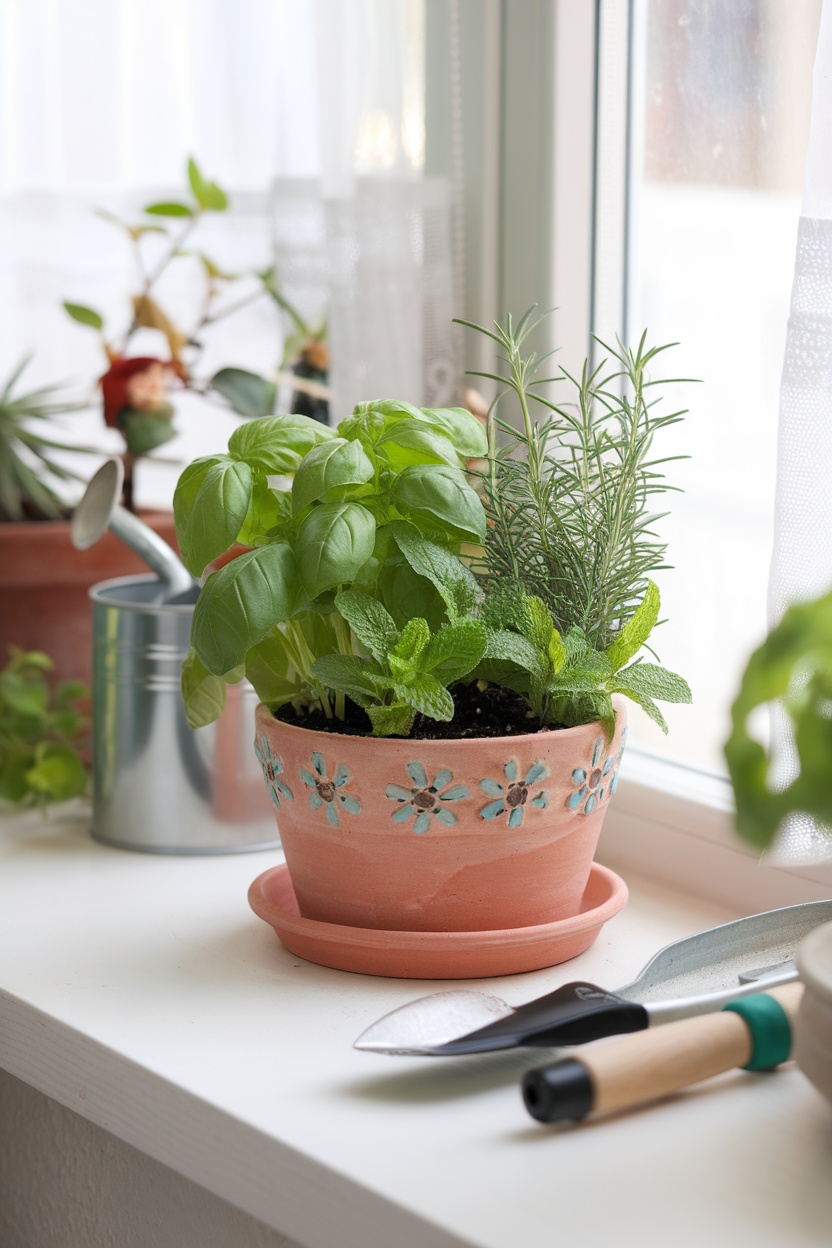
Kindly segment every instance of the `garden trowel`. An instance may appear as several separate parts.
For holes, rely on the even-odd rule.
[[[517,1008],[495,996],[475,991],[447,991],[424,997],[392,1011],[368,1028],[355,1042],[356,1049],[395,1055],[455,1056],[523,1046],[540,1047],[580,1044],[605,1036],[634,1031],[721,1008],[727,1002],[798,978],[794,955],[803,938],[822,923],[832,921],[832,899],[791,906],[740,919],[670,944],[654,956],[633,982],[611,992],[585,981],[572,982]]]

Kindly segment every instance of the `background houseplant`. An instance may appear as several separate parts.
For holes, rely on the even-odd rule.
[[[732,732],[724,749],[736,800],[736,826],[740,835],[761,849],[769,849],[789,816],[809,816],[819,836],[829,837],[832,826],[832,797],[828,782],[832,743],[832,722],[829,703],[832,696],[832,593],[790,607],[749,660],[732,711]],[[778,706],[793,742],[794,772],[781,784],[773,776],[773,750],[756,738],[749,722],[759,708]]]
[[[79,682],[64,682],[52,693],[48,678],[54,667],[49,657],[39,652],[26,653],[13,648],[8,662],[0,672],[0,803],[42,806],[51,801],[63,801],[83,794],[87,787],[87,773],[83,758],[87,748],[88,719],[83,710],[89,699],[89,690]]]
[[[101,313],[79,302],[66,302],[63,307],[74,320],[99,336],[107,364],[105,375],[95,383],[95,397],[71,399],[50,386],[26,394],[19,383],[23,365],[11,375],[0,397],[0,584],[5,602],[0,623],[0,658],[13,645],[49,653],[54,661],[53,679],[90,678],[90,608],[86,592],[92,584],[116,576],[145,572],[142,562],[109,533],[91,552],[75,552],[69,539],[67,491],[61,487],[79,474],[68,469],[59,455],[82,450],[54,431],[57,417],[101,401],[105,423],[120,430],[125,442],[126,506],[135,507],[133,475],[136,462],[175,435],[172,391],[179,387],[198,393],[247,419],[272,411],[278,393],[275,379],[228,366],[203,379],[197,369],[204,336],[223,320],[256,299],[268,300],[290,329],[285,340],[283,367],[315,372],[313,382],[295,378],[298,404],[308,403],[317,417],[325,416],[320,383],[326,372],[325,326],[311,328],[282,294],[273,270],[231,274],[199,248],[198,226],[206,214],[226,211],[228,196],[189,159],[188,189],[185,197],[148,204],[139,222],[126,222],[101,209],[98,214],[124,232],[135,256],[139,287],[126,302],[126,320],[109,327]],[[174,323],[159,301],[158,283],[170,266],[188,257],[202,277],[202,300],[196,321],[185,330]],[[171,545],[176,541],[170,512],[144,511],[141,517]],[[137,342],[153,354],[130,355]],[[307,385],[313,395],[299,393]]]
[[[101,208],[97,214],[123,232],[132,249],[139,288],[129,298],[126,325],[110,330],[100,312],[81,303],[64,302],[65,311],[76,321],[98,333],[108,366],[100,384],[105,424],[121,431],[125,445],[124,505],[132,510],[134,463],[175,436],[173,394],[177,387],[203,395],[247,419],[273,413],[277,395],[276,379],[235,367],[224,367],[209,377],[200,376],[199,365],[205,338],[216,325],[262,298],[272,302],[280,319],[288,324],[281,367],[297,370],[292,407],[326,423],[327,409],[319,395],[327,377],[326,323],[312,328],[280,290],[274,267],[234,273],[203,251],[199,231],[204,216],[228,211],[229,197],[216,182],[205,177],[192,156],[187,163],[187,188],[184,197],[150,202],[137,222],[128,222]],[[198,262],[203,286],[199,307],[191,324],[179,326],[161,304],[158,287],[169,268],[184,261]],[[158,345],[154,355],[130,354],[131,345],[140,332],[146,342],[151,330]]]
[[[611,699],[627,693],[660,720],[655,699],[690,700],[684,680],[637,658],[659,615],[659,595],[646,573],[663,564],[664,548],[648,533],[647,502],[661,485],[660,464],[650,458],[653,434],[677,415],[658,420],[645,396],[646,368],[656,352],[621,353],[614,375],[584,373],[577,416],[535,392],[536,360],[522,350],[534,321],[528,316],[495,332],[508,367],[507,383],[520,401],[525,426],[506,448],[497,450],[498,422],[491,420],[490,443],[478,421],[462,409],[419,409],[392,399],[360,404],[335,432],[290,415],[244,425],[231,437],[228,454],[195,461],[181,477],[174,503],[181,554],[195,576],[235,541],[254,548],[209,577],[197,605],[183,687],[192,724],[207,722],[222,704],[225,683],[247,676],[262,699],[258,750],[280,819],[293,879],[291,824],[300,817],[303,788],[325,834],[315,861],[302,871],[310,886],[300,904],[346,922],[347,909],[333,911],[312,882],[336,852],[341,818],[352,818],[350,844],[369,798],[349,788],[357,762],[331,761],[326,731],[336,730],[338,751],[356,733],[395,738],[381,754],[405,773],[396,781],[386,761],[361,786],[394,802],[392,822],[432,836],[450,827],[473,834],[501,815],[516,830],[527,816],[550,808],[545,821],[555,828],[556,812],[584,819],[581,863],[574,863],[562,914],[579,903],[604,808],[615,783],[625,731]],[[573,560],[585,562],[576,585],[530,557],[519,561],[518,517],[527,525],[522,488],[542,489],[553,471],[571,475],[572,489],[537,497],[536,534],[547,559],[571,543]],[[426,768],[410,741],[452,757],[449,743],[427,746],[426,737],[481,740],[494,731],[487,759],[472,753],[462,782],[453,764]],[[542,755],[558,736],[577,750],[554,792],[538,786],[553,770]],[[518,841],[503,841],[500,871],[515,858],[528,893],[534,871],[522,852]],[[466,476],[465,463],[491,450],[482,499]],[[431,925],[412,898],[399,906],[399,926]],[[473,819],[463,828],[453,803],[474,796]],[[268,478],[293,473],[292,490],[274,490]],[[533,421],[529,407],[536,402],[546,409],[544,421]],[[605,557],[610,577],[598,578],[597,558]],[[300,726],[280,728],[271,711]],[[465,544],[479,552],[467,561],[460,557]],[[507,548],[515,559],[509,568],[500,564]],[[556,584],[552,606],[540,595]],[[496,728],[486,723],[496,701]],[[303,725],[325,730],[314,739]]]

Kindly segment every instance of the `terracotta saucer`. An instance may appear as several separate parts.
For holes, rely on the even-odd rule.
[[[312,962],[332,968],[393,978],[446,979],[488,978],[549,967],[576,957],[593,943],[605,923],[620,911],[627,901],[628,891],[625,882],[609,869],[594,863],[577,916],[533,927],[472,932],[434,932],[388,931],[332,924],[300,917],[287,866],[281,865],[267,871],[254,880],[247,895],[254,913],[272,926],[286,949]]]

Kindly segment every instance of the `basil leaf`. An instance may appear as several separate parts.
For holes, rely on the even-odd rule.
[[[290,492],[277,490],[269,486],[265,476],[258,472],[254,476],[253,487],[248,512],[236,540],[243,545],[252,546],[258,545],[270,540],[288,540],[293,518]]]
[[[414,419],[405,419],[395,424],[378,439],[375,445],[376,452],[396,468],[422,464],[444,464],[454,468],[459,468],[459,457],[453,446],[446,437]]]
[[[459,470],[442,465],[432,466],[426,465],[405,468],[396,476],[392,484],[391,494],[396,508],[420,527],[450,537],[461,537],[483,542],[485,538],[485,514],[481,501]]]
[[[209,577],[198,598],[194,612],[191,637],[194,648],[207,670],[216,675],[222,675],[243,662],[247,652],[261,641],[274,625],[288,619],[300,608],[304,600],[294,552],[288,544],[281,543],[262,547],[240,556]]]
[[[350,583],[373,552],[376,528],[375,520],[369,511],[357,503],[323,504],[313,509],[301,523],[295,545],[303,586],[310,598],[317,598],[319,594],[338,585]]]
[[[174,516],[178,541],[183,562],[194,576],[201,576],[206,566],[233,545],[246,519],[252,495],[252,471],[246,463],[236,462],[225,455],[196,460],[181,474],[174,496]]]
[[[261,701],[273,711],[290,700],[298,694],[298,678],[288,653],[284,636],[278,626],[269,631],[261,641],[247,652],[245,660],[245,675]]]
[[[254,420],[240,426],[234,431],[229,440],[229,454],[233,459],[244,461],[254,468],[268,475],[278,475],[296,471],[305,453],[333,436],[326,426],[299,415],[282,415]]]
[[[190,648],[182,666],[181,687],[185,708],[188,727],[194,729],[205,726],[217,720],[225,707],[226,697],[226,683],[222,676],[212,674],[205,668],[194,649]]]
[[[297,516],[310,503],[319,499],[329,490],[340,486],[365,483],[373,479],[374,467],[359,442],[335,437],[310,450],[305,456],[296,473],[292,487],[293,511]]]
[[[456,451],[465,459],[486,457],[488,451],[487,437],[483,423],[469,411],[462,408],[451,408],[429,409],[420,409],[419,418],[424,422],[441,431],[453,444]]]
[[[431,629],[436,629],[444,622],[448,613],[438,591],[430,581],[417,573],[397,551],[389,555],[382,566],[377,579],[377,591],[384,605],[393,618],[398,629],[402,629],[409,619],[419,616],[427,620]],[[363,569],[359,580],[365,576]]]

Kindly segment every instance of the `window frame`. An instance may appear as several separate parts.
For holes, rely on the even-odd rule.
[[[592,352],[592,332],[627,324],[632,215],[628,209],[633,149],[641,140],[630,124],[632,90],[638,71],[629,50],[639,44],[633,33],[646,18],[645,0],[430,0],[426,97],[442,101],[442,83],[432,78],[431,50],[444,22],[455,21],[460,47],[467,50],[461,65],[464,222],[466,246],[465,315],[488,325],[508,308],[518,313],[534,302],[556,310],[537,336],[536,350],[559,348],[562,360],[581,360]],[[600,853],[611,864],[747,913],[832,895],[832,862],[799,866],[764,860],[738,838],[733,825],[733,802],[729,781],[631,747],[615,800],[607,815]],[[488,365],[481,342],[466,346],[468,368]],[[427,111],[428,150],[440,115]]]

